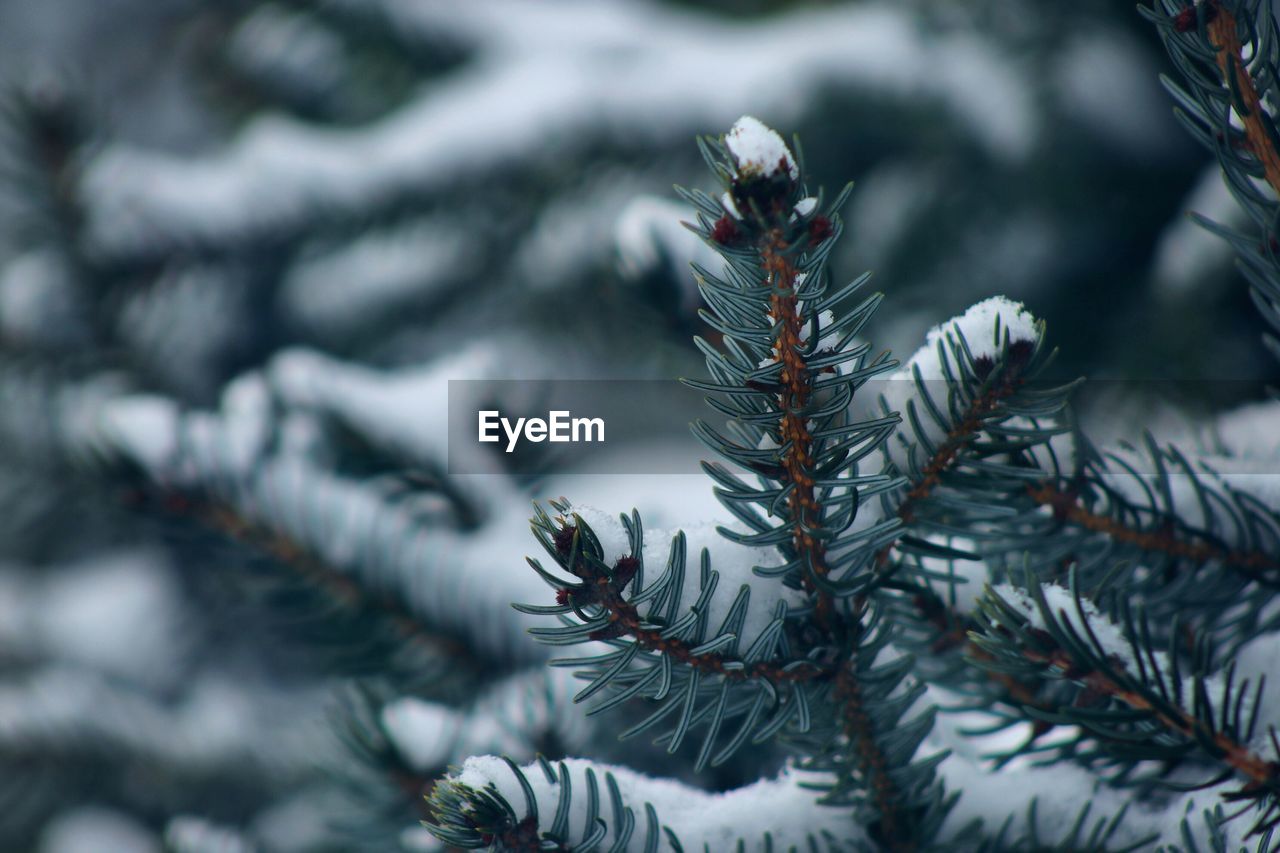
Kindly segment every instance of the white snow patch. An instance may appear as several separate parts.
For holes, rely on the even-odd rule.
[[[253,372],[241,376],[228,383],[223,392],[220,411],[224,446],[233,466],[241,470],[247,469],[265,450],[271,438],[274,419],[270,389],[261,373]]]
[[[568,826],[576,833],[585,825],[587,803],[585,770],[592,768],[602,797],[606,797],[603,774],[612,773],[625,804],[636,814],[638,826],[626,850],[642,850],[644,845],[643,816],[645,803],[652,804],[662,825],[670,827],[686,849],[728,850],[741,838],[749,851],[763,851],[765,834],[772,836],[772,849],[808,849],[807,836],[830,833],[836,841],[850,844],[865,840],[846,810],[817,804],[820,792],[801,787],[801,783],[828,781],[824,776],[786,769],[779,776],[723,793],[709,793],[669,779],[653,779],[628,769],[571,758],[565,760],[573,795]],[[525,798],[509,766],[492,755],[469,758],[452,780],[476,790],[492,785],[520,816],[526,813]],[[521,767],[533,790],[538,806],[540,831],[549,830],[556,811],[560,782],[550,783],[538,765]],[[610,821],[610,832],[605,846],[618,828]]]
[[[424,771],[445,766],[453,757],[453,748],[465,720],[464,715],[450,708],[411,697],[405,697],[387,704],[381,711],[381,722],[400,754],[415,770]]]
[[[69,810],[50,820],[41,832],[38,853],[161,853],[161,844],[146,827],[123,813],[98,807],[90,806]]]
[[[178,674],[183,648],[181,599],[168,570],[152,555],[141,553],[117,553],[98,558],[91,562],[47,574],[34,600],[29,600],[31,630],[37,644],[59,659],[88,665],[104,672],[125,676],[141,683],[161,683]]]
[[[177,405],[170,399],[155,395],[133,395],[109,401],[101,408],[99,425],[103,433],[154,476],[171,465],[178,448],[178,427],[180,414]]]
[[[635,279],[654,272],[665,262],[672,276],[681,284],[681,309],[691,316],[702,303],[690,265],[695,263],[714,274],[719,274],[725,265],[721,256],[681,223],[694,220],[692,212],[686,205],[656,196],[636,197],[624,208],[617,221],[614,233],[621,271],[629,278]]]
[[[779,134],[754,117],[744,116],[736,121],[725,137],[725,145],[734,158],[740,175],[746,177],[770,177],[785,169],[790,178],[794,180],[799,176],[798,168],[790,151]]]
[[[1215,441],[1230,455],[1243,458],[1264,459],[1280,459],[1280,400],[1269,400],[1261,402],[1247,404],[1217,417],[1212,427]]]
[[[1114,815],[1134,798],[1126,790],[1106,786],[1087,770],[1067,761],[1059,762],[1052,767],[1012,766],[994,772],[973,760],[953,754],[938,769],[949,791],[957,791],[962,794],[943,827],[942,837],[959,830],[976,818],[982,820],[987,832],[994,832],[1012,816],[1014,834],[1026,831],[1027,809],[1033,798],[1036,802],[1036,828],[1041,839],[1058,839],[1067,837],[1085,804],[1090,806],[1088,827]],[[1113,843],[1117,847],[1136,842],[1156,833],[1171,841],[1181,814],[1177,808],[1152,809],[1136,804],[1131,805]]]
[[[924,347],[912,358],[912,363],[925,367],[933,360],[939,342],[962,335],[975,358],[994,357],[1001,351],[1003,344],[996,336],[997,325],[1002,337],[1006,335],[1010,342],[1038,340],[1040,333],[1036,319],[1019,303],[1002,296],[994,296],[977,303],[960,315],[933,329],[928,333]]]
[[[254,121],[224,150],[194,159],[119,146],[106,148],[90,165],[85,180],[89,241],[108,254],[150,253],[193,244],[218,244],[299,228],[323,210],[359,218],[399,191],[426,194],[455,189],[459,181],[480,180],[502,166],[553,155],[558,144],[605,127],[615,134],[663,144],[731,122],[746,102],[783,120],[796,120],[805,105],[795,94],[834,86],[912,100],[933,100],[962,123],[997,157],[1018,160],[1028,153],[1037,133],[1036,105],[1019,68],[988,40],[968,33],[925,35],[907,10],[891,4],[805,9],[747,25],[646,4],[603,4],[590,0],[545,4],[506,2],[475,4],[381,0],[389,15],[428,38],[460,29],[476,39],[478,58],[389,115],[360,128],[332,128],[272,115]]]
[[[1203,228],[1188,216],[1178,218],[1165,229],[1156,245],[1152,267],[1151,282],[1156,297],[1164,301],[1184,299],[1196,294],[1204,298],[1207,284],[1220,289],[1233,281],[1230,271],[1236,254],[1227,241]],[[1216,162],[1204,168],[1198,179],[1180,205],[1183,210],[1200,214],[1216,222],[1232,227],[1242,227],[1247,221],[1247,216],[1224,182],[1219,166]]]
[[[309,349],[286,350],[273,358],[267,370],[267,381],[278,398],[290,408],[331,414],[376,444],[402,452],[426,463],[444,468],[449,460],[449,384],[451,380],[492,380],[540,377],[553,372],[548,358],[541,358],[510,338],[499,345],[489,341],[475,343],[426,365],[387,372],[339,360]],[[458,469],[473,472],[498,471],[496,457],[485,449],[464,444],[454,448],[455,461],[460,453],[468,454],[465,464],[459,464]],[[514,386],[494,385],[495,392],[501,388],[518,391]],[[483,487],[483,478],[474,479],[478,489]]]

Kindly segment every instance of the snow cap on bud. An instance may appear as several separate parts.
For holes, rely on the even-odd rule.
[[[795,181],[799,176],[799,170],[791,153],[780,135],[754,117],[744,116],[736,121],[725,138],[725,144],[735,161],[740,176],[744,178],[764,177],[768,178],[785,171],[787,177]]]

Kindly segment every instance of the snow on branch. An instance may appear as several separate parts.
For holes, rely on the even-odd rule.
[[[678,139],[735,117],[743,102],[767,113],[792,115],[803,107],[796,94],[837,87],[943,105],[999,159],[1024,156],[1037,131],[1031,93],[1012,64],[991,43],[966,33],[921,34],[904,7],[868,5],[799,11],[754,23],[728,22],[644,3],[599,5],[585,0],[544,6],[501,1],[469,4],[383,0],[383,5],[403,27],[426,35],[456,34],[474,43],[473,61],[426,89],[392,115],[360,128],[322,128],[274,115],[259,118],[222,151],[190,160],[122,146],[107,148],[88,169],[84,181],[90,243],[107,256],[146,255],[183,247],[225,247],[297,231],[323,211],[326,217],[360,217],[409,192],[421,197],[544,155],[555,140],[588,135],[603,125],[614,134],[659,142]]]
[[[667,593],[683,603],[699,601],[703,581],[697,568],[704,551],[711,571],[718,573],[717,593],[701,604],[699,611],[710,625],[720,625],[732,610],[743,609],[737,635],[741,649],[748,649],[774,621],[779,605],[784,603],[790,609],[801,608],[806,600],[803,592],[778,584],[760,584],[754,568],[775,568],[783,562],[775,549],[743,546],[728,540],[718,533],[718,525],[706,522],[685,524],[679,530],[643,529],[643,551],[638,555],[632,554],[627,532],[617,516],[589,507],[572,508],[587,523],[603,549],[602,562],[612,566],[623,556],[640,556],[651,585],[661,575],[670,557],[674,539],[682,532],[684,552],[689,565],[679,589]],[[736,602],[743,585],[751,587],[751,595],[744,608]]]
[[[376,328],[398,312],[445,301],[451,289],[459,287],[483,250],[479,238],[446,217],[414,221],[371,232],[339,246],[308,251],[285,273],[277,299],[283,312],[311,334],[327,339],[343,340]]]
[[[297,781],[312,772],[318,760],[339,755],[337,742],[322,713],[326,698],[315,691],[289,692],[236,683],[213,674],[195,679],[177,701],[163,701],[78,668],[54,665],[0,685],[0,754],[95,755],[112,764],[121,756],[190,776],[235,775],[253,767],[262,777],[282,784]]]
[[[432,799],[438,814],[446,819],[432,830],[447,843],[490,837],[503,843],[526,842],[544,838],[573,846],[593,838],[602,846],[631,851],[673,847],[677,838],[681,849],[732,849],[741,840],[744,851],[752,851],[835,846],[866,841],[844,810],[819,805],[817,792],[804,785],[823,779],[821,775],[787,770],[777,777],[724,793],[709,793],[672,780],[650,778],[627,769],[570,758],[555,765],[539,763],[519,767],[494,756],[471,757],[436,789]]]
[[[996,359],[1009,356],[1020,349],[1024,364],[1043,334],[1042,325],[1019,303],[999,296],[986,299],[972,306],[962,314],[932,328],[928,333],[924,344],[896,371],[879,384],[882,390],[881,409],[900,412],[909,428],[902,430],[888,445],[890,459],[899,470],[910,471],[913,458],[917,465],[927,467],[930,449],[958,451],[957,440],[970,441],[982,418],[966,425],[939,419],[933,412],[946,412],[948,380],[983,380],[995,365]],[[1016,389],[1010,386],[1006,397]]]
[[[468,639],[473,649],[506,661],[544,660],[545,651],[525,638],[527,622],[510,608],[511,600],[531,600],[545,589],[517,558],[527,541],[529,508],[525,498],[503,477],[483,477],[491,520],[478,532],[423,518],[411,502],[398,499],[382,485],[333,473],[307,439],[306,403],[344,409],[357,422],[393,444],[419,430],[416,450],[428,455],[444,446],[443,398],[436,409],[392,407],[391,400],[404,401],[394,382],[382,382],[369,371],[294,357],[280,361],[289,386],[276,395],[262,374],[247,374],[229,385],[218,412],[186,411],[166,397],[133,393],[100,380],[43,386],[23,375],[15,387],[32,398],[30,409],[49,412],[50,427],[32,431],[30,423],[11,423],[15,442],[33,442],[56,458],[71,462],[131,467],[156,486],[219,502],[236,516],[225,527],[256,526],[290,543],[281,552],[298,551],[346,574],[375,595],[391,595],[433,630]],[[307,366],[332,369],[326,397],[306,396],[320,387]],[[428,382],[443,391],[444,378],[431,375]],[[375,417],[394,408],[398,417]]]
[[[383,706],[380,716],[382,727],[399,753],[416,772],[438,771],[478,754],[502,754],[519,761],[532,761],[545,743],[553,743],[569,753],[580,753],[588,744],[598,718],[586,716],[585,708],[572,700],[578,683],[567,670],[541,668],[519,673],[492,685],[467,708],[459,709],[404,696]]]
[[[1023,580],[1025,590],[1010,586],[990,590],[982,604],[981,627],[973,641],[990,656],[987,666],[1009,672],[1034,673],[1047,680],[1065,680],[1079,686],[1075,702],[1061,705],[1050,719],[1078,726],[1077,741],[1099,741],[1100,764],[1114,767],[1117,778],[1138,761],[1163,762],[1165,775],[1194,759],[1203,765],[1189,779],[1219,783],[1234,775],[1237,787],[1220,792],[1226,800],[1239,803],[1258,833],[1280,823],[1280,746],[1275,729],[1259,733],[1257,716],[1261,674],[1237,672],[1234,663],[1215,675],[1194,629],[1184,642],[1194,650],[1189,663],[1156,651],[1143,612],[1127,611],[1122,623],[1112,622],[1079,594],[1078,578],[1073,570],[1069,587],[1039,584],[1029,572]]]
[[[743,116],[736,121],[725,137],[725,145],[735,161],[740,178],[762,177],[766,178],[783,171],[793,181],[800,176],[794,157],[779,134],[752,116]]]

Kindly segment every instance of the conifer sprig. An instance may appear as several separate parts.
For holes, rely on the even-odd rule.
[[[1216,768],[1200,784],[1207,787],[1238,777],[1242,786],[1223,797],[1257,808],[1252,832],[1261,833],[1280,823],[1280,740],[1273,729],[1269,733],[1274,758],[1266,758],[1253,747],[1264,680],[1236,682],[1233,665],[1211,680],[1214,662],[1207,643],[1195,640],[1190,677],[1184,677],[1179,654],[1157,652],[1146,614],[1129,609],[1122,625],[1113,628],[1084,600],[1074,569],[1069,578],[1070,588],[1048,587],[1028,572],[1022,582],[1028,598],[1018,607],[999,592],[990,590],[981,603],[973,641],[985,653],[979,664],[1002,672],[1073,682],[1081,688],[1051,712],[1031,708],[1033,714],[1053,723],[1077,726],[1080,734],[1062,749],[1081,757],[1118,766],[1117,780],[1125,778],[1140,761],[1156,762],[1162,767],[1154,778],[1167,778],[1172,768],[1187,759],[1198,759]],[[1082,742],[1100,741],[1101,750],[1080,749]]]
[[[1135,524],[1127,524],[1106,513],[1091,510],[1080,505],[1078,490],[1064,489],[1057,483],[1046,481],[1028,487],[1028,493],[1033,501],[1052,510],[1056,518],[1089,531],[1102,534],[1122,544],[1134,546],[1139,549],[1198,564],[1217,562],[1236,568],[1271,584],[1277,583],[1276,573],[1280,573],[1280,558],[1262,550],[1233,548],[1207,540],[1208,536],[1196,541],[1197,531],[1189,530],[1180,537],[1167,522],[1151,529]],[[1169,520],[1177,517],[1170,513]]]
[[[661,577],[647,580],[642,523],[637,515],[622,518],[629,547],[609,556],[588,522],[559,502],[534,518],[535,533],[564,576],[529,562],[557,591],[556,605],[519,605],[525,612],[557,615],[562,625],[532,630],[544,643],[604,642],[613,651],[561,662],[582,668],[588,683],[578,698],[602,697],[595,711],[646,698],[656,710],[623,736],[666,725],[658,739],[674,752],[696,727],[703,730],[697,765],[722,763],[745,744],[779,736],[809,757],[806,766],[834,774],[825,801],[853,807],[881,845],[893,850],[914,850],[939,828],[948,803],[934,777],[935,759],[915,763],[915,751],[932,726],[932,714],[914,710],[924,687],[904,684],[909,658],[886,663],[881,655],[896,630],[882,619],[876,593],[888,576],[877,567],[876,554],[899,536],[902,522],[890,516],[856,524],[859,506],[876,507],[868,499],[904,488],[904,479],[878,471],[861,474],[899,422],[895,412],[855,422],[848,415],[856,390],[897,365],[856,339],[880,299],[851,300],[866,276],[843,288],[827,289],[825,263],[841,227],[836,211],[848,190],[829,208],[804,187],[800,164],[776,134],[753,119],[742,119],[724,139],[701,140],[703,154],[725,188],[719,199],[699,191],[681,191],[698,213],[694,229],[726,259],[723,273],[695,269],[708,308],[703,319],[722,336],[718,346],[699,338],[712,379],[690,380],[729,421],[723,428],[699,421],[694,433],[724,461],[705,465],[722,503],[742,525],[720,533],[737,546],[776,549],[778,563],[754,567],[753,575],[801,596],[799,608],[780,599],[773,617],[756,637],[742,635],[752,584],[720,592],[720,573],[704,549],[697,585],[689,584],[685,537],[675,536]],[[733,599],[719,625],[708,619],[717,597],[728,593]]]
[[[937,709],[920,709],[930,682],[997,716],[993,730],[1030,723],[1030,738],[996,762],[1032,752],[1112,768],[1108,782],[1159,781],[1207,763],[1243,782],[1229,797],[1259,806],[1259,831],[1275,822],[1276,766],[1253,750],[1245,690],[1207,649],[1220,639],[1232,650],[1267,627],[1275,513],[1148,441],[1157,484],[1151,488],[1124,455],[1096,453],[1076,426],[1068,404],[1077,382],[1042,382],[1052,358],[1039,323],[1010,301],[994,297],[930,334],[928,345],[889,379],[877,416],[861,415],[856,392],[897,366],[858,338],[880,298],[853,299],[866,277],[829,291],[824,263],[842,227],[835,210],[805,188],[800,163],[773,132],[746,118],[724,139],[701,139],[702,151],[724,192],[680,191],[697,213],[691,229],[721,253],[723,270],[694,269],[716,343],[697,338],[711,378],[691,381],[727,423],[696,422],[694,432],[721,460],[703,465],[736,525],[719,529],[730,544],[773,552],[743,576],[704,548],[695,556],[678,533],[665,556],[646,547],[639,514],[624,515],[610,546],[567,501],[537,511],[534,532],[560,572],[530,565],[557,592],[555,605],[517,605],[526,613],[555,616],[560,625],[531,629],[541,641],[557,645],[602,644],[586,656],[562,661],[588,682],[576,699],[595,699],[594,714],[636,700],[650,713],[620,736],[650,733],[672,753],[692,739],[698,769],[723,763],[746,745],[778,740],[799,757],[800,768],[825,774],[821,803],[847,807],[877,849],[916,850],[932,845],[953,802],[934,772],[947,753],[917,758]],[[973,613],[958,605],[956,589],[973,571],[1043,599],[1042,585],[1069,576],[1080,615],[1107,613],[1123,622],[1137,666],[1121,666],[1089,631],[1042,607],[1040,629],[1029,614],[989,595]],[[544,845],[565,844],[568,836],[528,824],[528,814],[508,808],[501,826]],[[1195,581],[1225,582],[1240,601],[1184,601]],[[1095,823],[1093,838],[1111,838],[1120,816]],[[1189,475],[1190,500],[1171,486],[1173,470]],[[1207,685],[1222,672],[1227,684],[1211,702]],[[747,619],[763,596],[768,618]],[[450,813],[454,836],[471,819]],[[1178,667],[1195,669],[1188,694]],[[1070,837],[1079,838],[1089,814],[1082,812]],[[1156,644],[1168,645],[1168,661],[1156,661]],[[1042,743],[1040,737],[1060,726],[1067,733]],[[1167,618],[1185,605],[1187,622]]]
[[[1161,446],[1149,435],[1141,448],[1127,447],[1104,455],[1076,436],[1077,467],[1027,484],[1023,504],[1029,499],[1038,512],[1023,512],[1000,521],[1007,543],[997,540],[988,557],[1017,569],[1024,559],[1042,581],[1064,578],[1068,567],[1075,565],[1087,596],[1117,619],[1124,601],[1141,597],[1149,609],[1158,636],[1164,641],[1175,616],[1181,624],[1211,632],[1221,647],[1232,651],[1277,623],[1268,605],[1273,601],[1280,577],[1275,555],[1280,547],[1280,516],[1264,502],[1216,473],[1203,462],[1194,463],[1176,448]]]
[[[1280,207],[1280,139],[1272,109],[1280,57],[1280,29],[1269,3],[1258,0],[1203,0],[1187,5],[1171,0],[1155,0],[1150,8],[1141,5],[1139,9],[1155,26],[1182,81],[1162,80],[1177,103],[1175,113],[1192,135],[1218,158],[1227,187],[1252,221],[1253,233],[1238,232],[1195,214],[1197,222],[1228,240],[1237,254],[1239,268],[1249,283],[1255,304],[1273,331],[1280,330],[1280,244],[1277,225]],[[1273,336],[1266,339],[1274,354],[1280,355],[1280,342]]]

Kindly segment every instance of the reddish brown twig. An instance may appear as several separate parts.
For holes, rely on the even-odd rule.
[[[813,441],[803,413],[812,393],[812,373],[802,352],[806,343],[795,290],[797,271],[785,252],[785,240],[781,231],[775,229],[762,251],[763,266],[773,292],[770,299],[770,314],[778,330],[774,347],[775,359],[781,366],[778,402],[782,413],[779,424],[781,443],[786,450],[782,463],[786,483],[792,485],[788,501],[793,551],[821,578],[829,573],[824,544],[811,533],[822,524],[823,510],[816,496],[811,467],[813,460]],[[829,628],[833,606],[831,596],[818,590],[815,605],[815,615],[820,625]],[[806,573],[804,580],[807,590],[814,591],[813,580]]]
[[[881,748],[863,700],[854,662],[850,661],[840,671],[836,679],[833,696],[841,703],[841,715],[843,731],[848,738],[874,802],[879,819],[875,834],[888,849],[902,853],[915,850],[917,846],[910,840],[911,834],[906,828],[907,816],[901,813],[902,792],[892,776],[887,758]]]
[[[1273,134],[1265,125],[1268,119],[1252,77],[1243,62],[1243,48],[1239,40],[1237,20],[1226,7],[1214,0],[1205,0],[1214,4],[1214,12],[1207,24],[1207,33],[1216,51],[1216,60],[1226,89],[1231,93],[1234,110],[1243,123],[1249,150],[1261,165],[1266,180],[1273,190],[1280,195],[1280,155],[1273,141]]]
[[[1094,532],[1101,533],[1118,542],[1133,545],[1143,550],[1167,555],[1200,563],[1217,562],[1244,569],[1252,573],[1280,570],[1280,559],[1265,552],[1227,549],[1202,541],[1191,541],[1178,537],[1171,527],[1154,530],[1144,530],[1131,527],[1108,515],[1096,513],[1080,505],[1078,496],[1050,481],[1045,481],[1027,488],[1027,494],[1038,504],[1052,509],[1056,518]]]
[[[1265,789],[1280,795],[1280,761],[1268,761],[1223,731],[1215,730],[1211,719],[1207,721],[1168,701],[1159,707],[1141,692],[1131,688],[1113,674],[1076,659],[1046,631],[1035,631],[1037,642],[1049,648],[1041,649],[1024,646],[1019,650],[1024,660],[1053,669],[1097,695],[1109,697],[1135,710],[1148,712],[1167,730],[1204,745],[1209,753],[1220,760],[1245,780],[1250,791]],[[1123,663],[1113,658],[1108,665],[1124,674]]]

